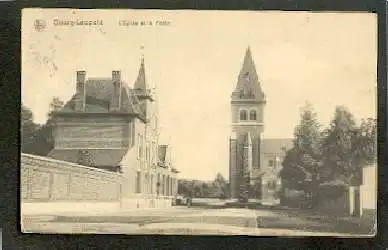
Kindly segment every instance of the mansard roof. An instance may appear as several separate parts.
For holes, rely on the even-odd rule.
[[[114,88],[112,79],[106,78],[89,78],[85,83],[85,90],[86,112],[101,111],[109,111],[109,104],[112,98]],[[122,82],[122,94],[121,105],[122,111],[132,112],[136,112],[136,107],[133,106],[139,102],[135,96],[131,92],[131,90],[125,82]],[[75,109],[70,105],[74,104],[75,94],[72,98],[65,106],[63,111],[70,111]]]
[[[113,93],[114,89],[113,83],[112,79],[106,78],[89,78],[85,83],[85,113],[108,113],[110,109],[109,108]],[[122,82],[121,97],[121,112],[126,113],[133,114],[143,119],[145,116],[144,111],[141,110],[140,103],[137,97],[134,93],[133,89],[129,88],[125,82]],[[60,112],[75,112],[75,102],[76,94],[74,94],[70,100],[65,104],[63,108]]]

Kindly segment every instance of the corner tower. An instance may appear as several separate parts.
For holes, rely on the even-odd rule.
[[[264,129],[264,107],[266,103],[266,99],[261,87],[256,70],[250,47],[246,49],[243,64],[238,76],[237,84],[231,96],[232,128],[232,134],[230,138],[230,162],[229,171],[231,198],[240,198],[243,192],[248,190],[246,185],[248,176],[248,182],[259,181],[256,177],[260,170],[261,162],[263,158],[262,151],[262,141]],[[248,147],[245,145],[248,137],[251,145]],[[258,198],[262,195],[259,194],[252,194]]]

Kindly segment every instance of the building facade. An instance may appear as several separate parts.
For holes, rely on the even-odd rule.
[[[160,156],[160,149],[167,146],[160,146],[158,140],[159,131],[156,95],[151,90],[147,84],[144,59],[142,58],[138,75],[132,89],[122,80],[120,71],[112,71],[111,78],[87,78],[85,71],[78,71],[76,77],[76,92],[71,99],[63,108],[55,113],[53,134],[54,142],[54,147],[48,156],[52,158],[77,163],[83,165],[122,173],[124,178],[121,189],[122,206],[126,208],[157,207],[162,199],[166,205],[177,192],[177,172],[166,159]]]
[[[239,73],[236,86],[231,96],[232,128],[232,133],[230,139],[230,156],[229,177],[231,197],[237,199],[243,197],[256,198],[264,200],[271,200],[275,199],[275,191],[281,185],[278,173],[280,170],[282,159],[285,155],[286,150],[292,146],[292,139],[270,139],[264,138],[264,112],[267,101],[261,86],[252,56],[250,46],[246,51],[242,67]]]

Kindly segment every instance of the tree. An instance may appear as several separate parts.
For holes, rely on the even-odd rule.
[[[189,188],[187,184],[187,183],[184,182],[180,180],[178,182],[178,186],[179,194],[181,194],[187,196],[189,195]]]
[[[34,147],[33,143],[36,137],[36,133],[39,127],[39,125],[35,124],[33,121],[33,115],[30,109],[26,107],[25,107],[22,102],[21,113],[21,149],[23,153],[28,153],[33,154],[34,152]]]
[[[310,104],[307,104],[304,108],[301,114],[300,124],[296,126],[294,133],[293,147],[285,153],[286,155],[282,163],[283,167],[279,174],[282,179],[283,185],[296,190],[302,190],[310,195],[312,199],[312,205],[316,205],[320,176],[321,159],[320,152],[320,125],[317,119],[317,115]]]
[[[21,128],[22,152],[27,153],[45,156],[52,150],[54,142],[52,136],[53,122],[52,124],[53,112],[58,110],[63,106],[63,102],[58,98],[54,97],[50,104],[48,115],[48,119],[46,123],[42,126],[37,125],[33,121],[33,115],[31,111],[26,107],[22,104],[21,117]]]
[[[208,184],[204,182],[203,184],[202,182],[202,197],[208,197],[209,195],[209,188]]]
[[[56,112],[63,108],[64,104],[64,102],[58,97],[53,97],[49,105],[49,111],[47,115],[48,117],[48,121],[52,121],[53,115]]]
[[[53,149],[54,145],[54,141],[52,136],[53,126],[54,126],[53,121],[53,114],[62,108],[64,104],[58,97],[53,97],[49,105],[49,111],[47,115],[48,119],[44,125],[36,129],[34,133],[35,133],[34,139],[31,141],[29,153],[38,155],[45,156]],[[28,115],[28,111],[25,115],[27,117]]]
[[[377,159],[377,119],[373,118],[368,118],[362,120],[360,127],[358,131],[356,139],[354,143],[356,147],[355,151],[360,159],[362,165],[374,163]]]
[[[371,119],[363,120],[358,128],[357,127],[353,116],[347,108],[343,107],[337,107],[332,121],[329,128],[325,131],[321,149],[326,176],[325,174],[326,179],[340,179],[349,185],[360,185],[362,178],[362,167],[376,159],[377,139],[377,128],[376,119]]]
[[[215,179],[213,183],[217,187],[219,195],[219,197],[225,197],[227,194],[227,184],[226,180],[222,174],[221,173],[217,173]]]

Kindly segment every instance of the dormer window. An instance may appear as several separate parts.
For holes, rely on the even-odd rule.
[[[255,95],[252,89],[250,89],[249,92],[249,98],[254,99],[255,97]]]
[[[256,110],[251,110],[249,115],[249,119],[252,120],[257,120],[257,115]]]
[[[247,82],[249,85],[251,83],[250,79],[249,72],[246,72],[243,76],[244,78]]]
[[[247,120],[247,111],[245,110],[241,110],[240,113],[240,120]]]

